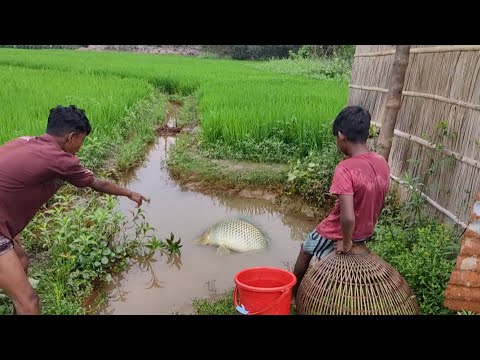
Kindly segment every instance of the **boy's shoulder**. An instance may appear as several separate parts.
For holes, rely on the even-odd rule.
[[[12,139],[4,144],[3,146],[19,146],[37,144],[39,143],[40,136],[30,136],[26,135],[24,136],[17,137],[13,139]]]
[[[367,153],[351,157],[343,160],[338,163],[336,167],[354,168],[364,165],[366,160],[374,163],[371,165],[382,164],[388,166],[388,162],[384,159],[384,157],[373,151]]]
[[[51,136],[45,134],[40,136],[22,136],[11,140],[0,147],[0,152],[13,154],[16,156],[23,153],[31,161],[46,161],[58,163],[61,162],[70,162],[79,160],[75,155],[70,154],[61,149]]]
[[[382,177],[389,177],[390,171],[390,167],[387,161],[380,155],[374,152],[370,152],[365,154],[359,155],[340,161],[337,165],[335,169],[335,173],[345,176],[346,174],[355,178],[363,178],[363,176],[359,176],[359,174],[369,173],[373,167],[378,174]]]
[[[356,158],[348,158],[340,161],[336,166],[336,170],[348,169],[357,168],[360,161],[360,160]]]

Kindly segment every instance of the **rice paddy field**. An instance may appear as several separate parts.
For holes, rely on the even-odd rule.
[[[14,137],[30,134],[38,134],[44,131],[49,109],[58,104],[75,104],[79,107],[87,109],[89,117],[93,119],[98,132],[106,132],[113,120],[121,118],[127,108],[131,107],[135,102],[152,92],[153,86],[148,83],[137,79],[119,78],[111,76],[103,76],[69,73],[56,70],[35,70],[27,68],[7,66],[0,66],[0,81],[2,85],[0,89],[1,108],[0,139],[2,143]]]
[[[141,54],[88,52],[69,50],[22,50],[1,48],[0,53],[1,108],[0,117],[0,144],[16,136],[28,134],[36,135],[43,132],[49,109],[58,104],[74,104],[85,109],[100,137],[107,137],[114,125],[135,102],[150,95],[156,88],[165,93],[186,95],[195,94],[198,98],[203,139],[207,144],[220,141],[233,146],[248,137],[258,142],[273,135],[271,130],[275,128],[275,136],[286,144],[295,144],[303,156],[312,148],[320,149],[326,138],[331,139],[330,125],[334,117],[346,103],[348,92],[348,82],[282,74],[257,69],[252,62]]]

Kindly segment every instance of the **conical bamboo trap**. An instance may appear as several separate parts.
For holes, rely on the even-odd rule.
[[[419,307],[416,299],[410,287],[396,269],[363,245],[355,247],[353,253],[345,254],[337,254],[333,252],[323,259],[317,262],[308,270],[299,287],[296,302],[296,311],[300,315],[419,315]]]

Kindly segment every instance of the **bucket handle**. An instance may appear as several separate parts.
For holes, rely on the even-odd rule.
[[[237,299],[238,286],[236,286],[234,292],[234,304],[236,309],[243,314],[248,315],[256,315],[265,311],[269,309],[280,302],[285,295],[288,294],[288,290],[282,290],[281,289],[282,293],[276,301],[269,305],[265,308],[256,312],[248,312],[244,307],[239,305]]]

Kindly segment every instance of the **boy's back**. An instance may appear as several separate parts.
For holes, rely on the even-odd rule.
[[[353,235],[353,240],[365,239],[372,236],[376,222],[384,205],[384,200],[387,194],[390,184],[390,172],[389,165],[383,157],[374,152],[369,152],[353,156],[339,163],[336,168],[333,178],[330,193],[337,195],[353,195],[355,218],[355,225]],[[340,221],[340,208],[339,201],[337,198],[334,208],[328,217],[323,220],[317,227],[317,231],[325,238],[333,240],[342,240],[342,233]]]
[[[62,150],[51,135],[45,134],[38,137],[22,137],[0,146],[0,234],[10,239],[17,235],[27,224],[44,203],[57,191],[65,180],[78,187],[85,187],[90,185],[94,178],[93,173],[82,167],[77,157]]]

